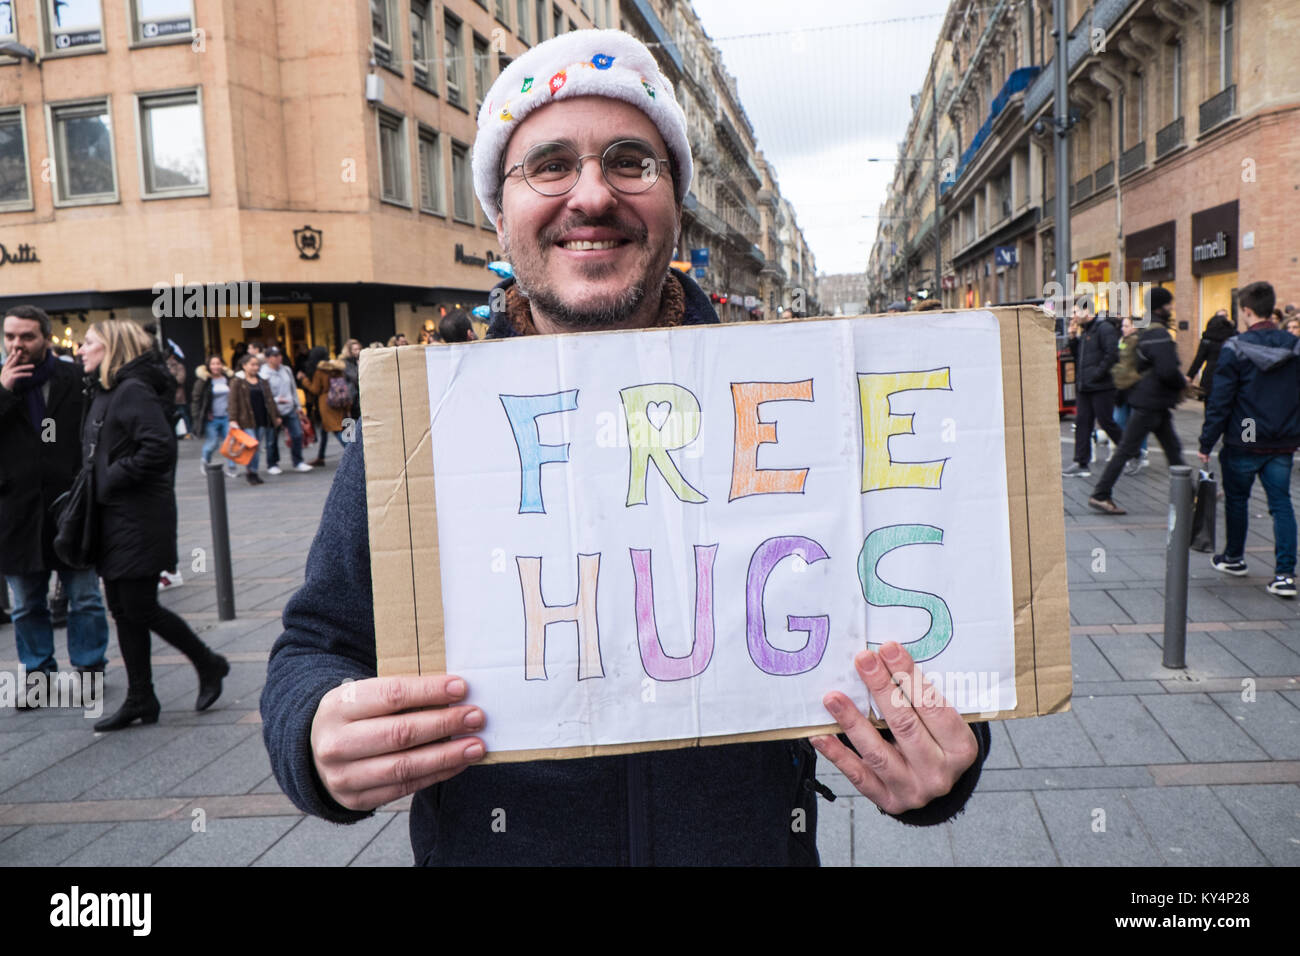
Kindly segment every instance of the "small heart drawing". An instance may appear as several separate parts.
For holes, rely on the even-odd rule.
[[[656,430],[661,430],[664,424],[667,420],[671,410],[671,402],[665,401],[663,402],[649,403],[646,408],[646,414],[647,418]]]

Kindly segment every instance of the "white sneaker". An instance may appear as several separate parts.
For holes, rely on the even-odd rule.
[[[160,573],[159,586],[159,590],[169,590],[183,585],[183,579],[179,570],[174,575],[164,571]]]
[[[208,471],[208,462],[201,460],[200,462],[201,474],[206,477]]]
[[[278,475],[282,474],[282,470],[277,466],[272,466],[267,470],[267,474],[272,475]]]
[[[232,464],[228,464],[225,469],[225,474],[227,478],[237,478],[239,473],[236,466]]]
[[[314,470],[312,467],[305,462],[300,462],[296,465],[295,465],[293,470],[299,472],[310,472]]]

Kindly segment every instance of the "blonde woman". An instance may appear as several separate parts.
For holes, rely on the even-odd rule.
[[[157,603],[159,573],[177,567],[177,515],[174,492],[174,475],[177,456],[176,437],[165,410],[174,399],[175,384],[148,334],[133,321],[111,321],[92,324],[78,353],[93,387],[82,433],[83,455],[94,454],[95,507],[97,520],[96,568],[104,583],[105,596],[116,625],[119,647],[129,682],[126,699],[118,711],[95,724],[96,732],[119,730],[136,721],[156,723],[161,708],[152,686],[150,631],[155,632],[190,659],[198,672],[199,688],[196,710],[206,710],[220,695],[223,677],[229,672],[229,662],[206,646],[180,617]]]

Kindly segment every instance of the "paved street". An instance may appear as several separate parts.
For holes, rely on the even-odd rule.
[[[1134,478],[1122,477],[1114,495],[1130,514],[1111,519],[1086,508],[1093,479],[1064,479],[1075,697],[1070,714],[993,724],[993,750],[977,792],[962,817],[941,827],[913,830],[881,815],[832,770],[822,776],[841,798],[821,805],[820,846],[828,865],[1299,865],[1300,846],[1300,606],[1263,591],[1272,573],[1271,525],[1260,493],[1253,500],[1247,578],[1226,577],[1210,569],[1207,555],[1192,553],[1186,672],[1165,671],[1161,660],[1167,473],[1161,452],[1153,446],[1150,467]],[[322,472],[268,478],[262,489],[228,481],[239,620],[218,624],[212,574],[191,572],[194,549],[210,547],[205,487],[197,469],[198,442],[186,442],[179,471],[180,545],[186,584],[163,598],[233,662],[223,697],[211,712],[194,714],[195,678],[188,664],[155,638],[155,680],[164,711],[157,726],[95,736],[80,711],[0,712],[0,863],[7,865],[410,865],[405,802],[356,827],[339,827],[303,817],[278,790],[261,741],[257,701],[284,602],[297,586],[337,458]],[[114,710],[125,694],[125,682],[114,641],[105,708]],[[1191,454],[1201,411],[1198,405],[1179,412],[1179,427]],[[12,626],[0,627],[0,669],[14,670]],[[1070,422],[1062,424],[1062,463],[1069,462]]]

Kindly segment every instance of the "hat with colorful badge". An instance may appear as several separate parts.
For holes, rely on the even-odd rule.
[[[527,51],[502,71],[488,92],[478,115],[478,132],[473,151],[474,191],[491,222],[495,223],[499,212],[495,196],[502,177],[502,158],[510,138],[519,123],[533,110],[558,100],[582,96],[601,96],[621,100],[642,110],[656,124],[672,160],[677,202],[683,202],[694,174],[684,114],[677,102],[670,81],[663,75],[649,50],[637,38],[618,30],[577,30],[552,38]]]

